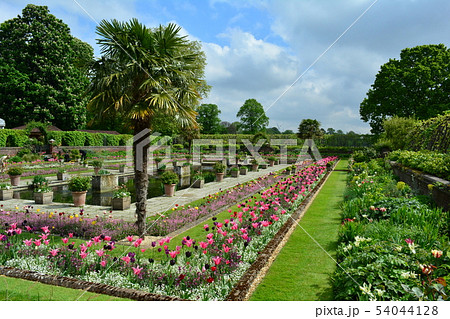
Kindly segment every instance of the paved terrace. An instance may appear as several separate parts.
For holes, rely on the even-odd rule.
[[[227,177],[221,182],[216,182],[206,183],[203,188],[188,188],[177,191],[173,197],[159,196],[147,200],[147,216],[151,216],[166,211],[176,205],[184,205],[196,200],[234,186],[239,183],[241,184],[273,172],[281,170],[289,166],[285,164],[280,164],[265,169],[261,169],[257,172],[248,172],[247,175],[241,175],[237,178]],[[33,207],[33,212],[38,209],[42,212],[64,212],[67,214],[75,214],[80,212],[80,208],[66,203],[54,203],[42,205],[35,204],[33,200],[13,199],[12,200],[0,201],[3,210],[16,210],[28,205]],[[132,203],[130,209],[121,211],[117,210],[111,211],[111,206],[102,206],[88,205],[84,206],[84,217],[106,216],[118,219],[123,219],[129,221],[135,221],[135,204]],[[52,186],[57,185],[56,176],[47,178]],[[20,186],[25,186],[32,181],[27,180],[21,179]],[[125,175],[129,175],[132,171],[128,171]]]

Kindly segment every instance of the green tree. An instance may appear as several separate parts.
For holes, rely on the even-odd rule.
[[[437,116],[450,108],[449,96],[450,86],[450,51],[442,44],[437,45],[425,45],[401,50],[400,60],[392,59],[381,67],[370,90],[360,106],[360,114],[363,121],[369,122],[373,133],[379,133],[383,131],[382,124],[385,119],[392,116],[407,117],[414,117],[422,120]]]
[[[216,104],[201,104],[197,109],[198,114],[197,118],[197,122],[201,125],[201,134],[213,134],[220,133],[221,129],[221,122],[219,118],[219,115],[221,112]]]
[[[50,14],[47,6],[38,6],[29,4],[22,11],[22,15],[4,22],[0,26],[0,113],[5,120],[8,127],[15,127],[31,121],[49,122],[61,128],[70,130],[83,127],[86,122],[86,107],[87,99],[84,93],[89,84],[86,69],[81,66],[93,57],[93,50],[91,46],[72,36],[69,27],[61,20]]]
[[[320,138],[323,136],[323,132],[320,128],[320,122],[316,120],[310,119],[303,119],[300,124],[298,128],[297,136],[301,139],[309,139]]]
[[[240,118],[240,128],[244,133],[251,134],[255,134],[256,132],[265,131],[266,127],[269,123],[269,119],[266,115],[263,106],[258,102],[254,99],[247,99],[244,104],[239,110],[236,117]]]
[[[394,117],[387,119],[383,121],[383,128],[384,132],[380,136],[376,144],[377,148],[387,147],[391,150],[405,149],[407,145],[407,138],[410,132],[414,129],[416,122],[413,118],[403,118],[395,116]]]
[[[204,81],[201,77],[205,63],[205,55],[198,51],[198,44],[187,41],[186,37],[180,35],[181,28],[175,24],[171,24],[153,29],[148,28],[134,19],[128,22],[110,21],[102,20],[97,28],[97,34],[101,37],[98,41],[103,56],[92,64],[92,83],[90,88],[91,98],[88,107],[98,118],[108,114],[120,117],[133,129],[135,135],[145,130],[154,130],[153,120],[158,113],[162,112],[169,116],[182,127],[197,127],[195,107],[206,87]],[[138,157],[137,147],[140,139],[133,142],[133,155],[135,174],[137,224],[140,237],[145,235],[146,202],[147,198],[148,179],[147,168],[149,143],[141,143],[142,157]]]

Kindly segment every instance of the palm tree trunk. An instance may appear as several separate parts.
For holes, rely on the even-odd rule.
[[[148,189],[148,169],[147,164],[148,160],[149,139],[149,134],[146,134],[144,138],[133,141],[133,155],[135,175],[136,205],[136,210],[135,212],[137,219],[135,224],[138,228],[139,237],[144,238],[146,231],[146,205]],[[135,136],[147,127],[146,125],[136,125],[135,130]],[[136,152],[136,148],[141,148],[143,152]],[[148,142],[145,142],[146,139]]]

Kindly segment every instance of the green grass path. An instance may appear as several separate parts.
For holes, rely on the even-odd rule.
[[[111,296],[87,292],[85,293],[81,290],[49,285],[37,282],[3,276],[0,276],[0,301],[73,301],[77,300],[84,301],[121,301],[130,300]]]
[[[333,296],[328,276],[334,272],[336,265],[334,261],[337,244],[337,233],[341,222],[339,205],[342,200],[345,187],[346,171],[333,171],[314,200],[290,238],[277,257],[263,280],[252,295],[250,300],[273,300],[302,301],[332,300]],[[347,161],[341,160],[335,169],[346,169]]]

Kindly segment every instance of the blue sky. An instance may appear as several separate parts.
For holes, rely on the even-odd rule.
[[[330,127],[367,134],[371,128],[359,118],[359,105],[364,98],[381,66],[392,58],[397,58],[403,48],[420,45],[444,43],[449,48],[450,19],[446,16],[450,10],[450,2],[446,0],[232,0],[107,0],[57,0],[41,1],[3,0],[0,4],[0,21],[15,18],[28,3],[48,6],[51,13],[69,25],[73,35],[91,44],[99,56],[95,31],[96,23],[104,19],[128,20],[134,18],[151,27],[172,22],[179,24],[191,39],[200,41],[207,56],[206,79],[212,90],[202,103],[216,103],[221,110],[221,120],[230,122],[237,121],[236,114],[247,98],[254,98],[263,105],[270,120],[269,126],[276,126],[282,131],[289,129],[296,131],[301,119],[310,118],[319,120],[325,129]]]

